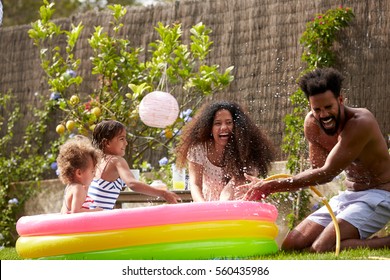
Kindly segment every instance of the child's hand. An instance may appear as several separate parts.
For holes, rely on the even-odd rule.
[[[100,207],[96,207],[95,209],[94,207],[94,211],[102,211],[104,209]]]
[[[164,199],[169,203],[171,204],[175,204],[179,202],[180,200],[181,202],[181,200],[180,196],[175,193],[169,191],[165,191],[163,195]]]

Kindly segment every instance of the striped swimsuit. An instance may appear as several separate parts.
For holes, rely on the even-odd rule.
[[[90,209],[93,209],[97,207],[101,207],[105,210],[110,210],[114,208],[117,199],[119,195],[121,190],[125,187],[125,184],[121,178],[119,178],[112,182],[101,179],[93,179],[89,187],[88,192],[88,196],[92,198],[94,202],[90,205]]]

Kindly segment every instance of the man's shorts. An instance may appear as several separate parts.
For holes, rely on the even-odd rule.
[[[329,202],[335,216],[348,222],[358,229],[361,239],[365,239],[367,238],[381,229],[387,224],[390,219],[390,192],[388,191],[376,189],[369,189],[371,190],[352,192],[354,191],[348,191],[340,192],[340,194],[331,198]],[[331,217],[327,208],[324,206],[307,217],[309,219],[325,227],[332,222]]]

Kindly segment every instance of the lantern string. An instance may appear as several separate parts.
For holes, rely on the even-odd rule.
[[[160,79],[159,83],[157,87],[157,90],[165,91],[165,92],[169,93],[168,85],[167,74],[167,63],[165,63],[164,66],[161,78]],[[165,86],[165,90],[164,88]]]

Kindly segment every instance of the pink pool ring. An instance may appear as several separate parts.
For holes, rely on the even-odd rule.
[[[46,214],[21,217],[18,221],[16,227],[19,236],[49,235],[56,234],[76,233],[106,230],[111,230],[140,227],[183,223],[190,222],[228,220],[252,220],[275,221],[278,214],[277,210],[272,204],[261,203],[250,201],[227,201],[223,202],[184,203],[180,204],[167,204],[155,206],[123,209],[90,213],[79,213],[70,215],[54,214]]]

